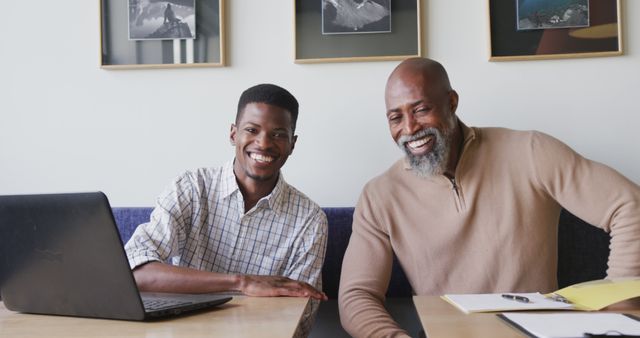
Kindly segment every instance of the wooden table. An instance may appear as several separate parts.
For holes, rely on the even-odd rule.
[[[515,329],[510,327],[493,313],[481,313],[465,314],[437,296],[414,296],[413,299],[419,317],[426,334],[430,338],[450,338],[467,337],[508,338],[521,338],[526,336]],[[620,311],[614,311],[640,315],[640,311],[638,307],[634,305],[633,309],[620,307]]]
[[[309,298],[280,297],[256,297],[234,296],[233,301],[207,311],[159,321],[139,322],[113,320],[25,314],[8,311],[0,301],[0,337],[22,338],[27,337],[128,337],[163,338],[186,337],[190,338],[209,337],[292,337],[299,322]]]

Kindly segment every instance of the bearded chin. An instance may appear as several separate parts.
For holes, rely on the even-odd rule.
[[[425,155],[414,155],[407,149],[408,145],[405,141],[398,145],[407,157],[410,165],[414,172],[421,177],[430,177],[440,175],[445,173],[448,160],[449,150],[449,142],[448,137],[435,128],[428,128],[424,130],[424,132],[434,136],[435,142],[433,149]]]

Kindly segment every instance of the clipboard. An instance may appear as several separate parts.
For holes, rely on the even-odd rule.
[[[640,319],[636,316],[628,314],[601,312],[570,312],[556,313],[502,313],[497,315],[502,321],[526,335],[533,338],[588,337],[599,337],[603,336],[622,337],[640,337]]]

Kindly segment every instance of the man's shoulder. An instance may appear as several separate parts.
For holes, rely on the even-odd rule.
[[[553,139],[553,137],[543,132],[535,130],[519,130],[502,127],[472,127],[472,128],[481,140],[495,140],[497,139],[502,141],[506,139],[510,139],[516,141],[522,141],[529,142],[533,139],[537,138],[548,139]]]
[[[518,130],[500,127],[473,127],[477,138],[481,146],[490,146],[494,149],[497,147],[504,149],[512,149],[518,151],[525,151],[534,147],[540,144],[547,144],[550,146],[554,144],[560,145],[562,142],[550,135],[538,130]]]
[[[311,217],[320,214],[320,217],[326,217],[318,203],[313,200],[304,193],[295,187],[289,184],[285,181],[283,185],[283,202],[286,209],[291,212],[292,211],[299,217]]]
[[[395,185],[396,182],[402,178],[406,171],[411,171],[405,158],[404,157],[397,160],[387,169],[385,171],[369,180],[365,185],[364,189],[365,191],[382,189],[385,190],[390,186]]]
[[[300,190],[286,182],[285,181],[283,191],[288,203],[293,203],[299,205],[305,209],[311,209],[316,211],[321,209],[318,203],[317,203]]]
[[[224,177],[226,169],[225,170],[225,165],[214,167],[201,167],[192,169],[188,169],[183,171],[177,176],[175,180],[179,182],[189,182],[200,185],[201,184],[210,184],[218,181]]]

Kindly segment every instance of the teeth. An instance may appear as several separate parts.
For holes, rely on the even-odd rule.
[[[409,147],[414,148],[414,149],[422,146],[428,142],[431,138],[429,135],[428,137],[422,138],[417,140],[411,141],[407,143]]]
[[[275,159],[274,158],[270,156],[253,153],[251,153],[250,156],[253,159],[258,162],[262,162],[267,163],[271,162]]]

